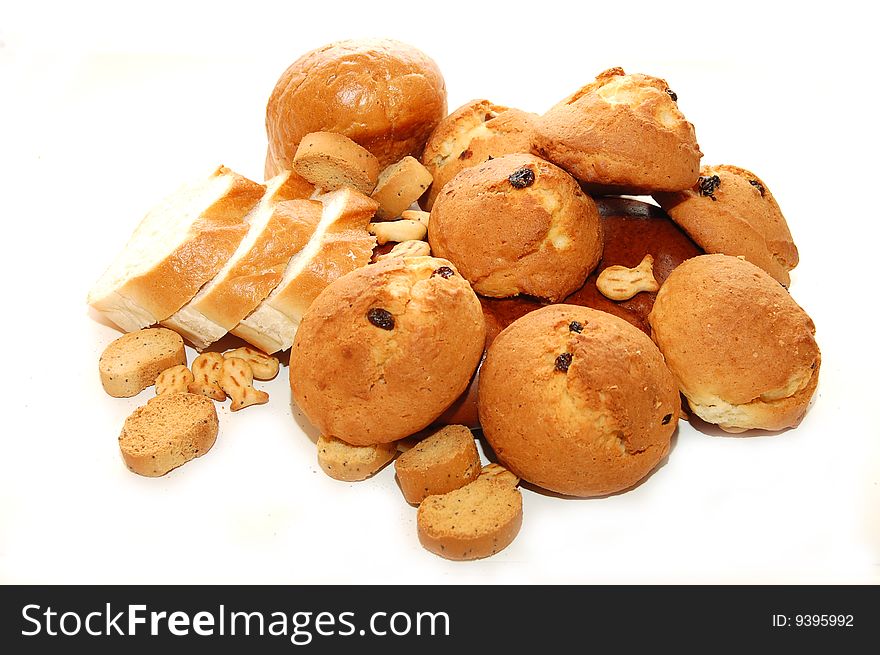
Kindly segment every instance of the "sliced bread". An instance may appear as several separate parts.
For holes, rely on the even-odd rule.
[[[198,183],[185,185],[166,198],[145,216],[122,251],[88,294],[88,303],[125,331],[130,332],[165,320],[190,300],[205,283],[212,279],[236,249],[247,232],[245,217],[262,197],[265,187],[242,176],[221,165],[206,179]]]
[[[449,425],[438,430],[399,457],[395,463],[399,485],[408,503],[418,505],[428,496],[447,493],[463,486],[478,478],[481,472],[481,463],[472,432],[467,427],[460,425]]]
[[[253,312],[230,332],[270,354],[290,348],[303,314],[317,295],[334,280],[349,272],[369,264],[376,241],[367,231],[371,219],[378,206],[376,202],[358,191],[346,187],[319,197],[321,212],[320,220],[308,243],[289,262],[281,282]]]
[[[181,337],[172,331],[162,328],[149,328],[126,334],[112,341],[103,352],[99,360],[99,372],[102,385],[106,392],[113,397],[132,397],[153,384],[158,375],[170,367],[187,364],[184,343]]]
[[[283,202],[297,198],[307,198],[314,188],[294,173],[285,172],[266,182],[266,191],[259,203],[247,216],[248,232],[236,250],[214,278],[202,287],[192,300],[162,323],[185,337],[198,349],[203,349],[221,338],[251,312],[281,281],[289,259],[305,245],[318,223],[319,213],[315,211],[300,211],[304,204]]]

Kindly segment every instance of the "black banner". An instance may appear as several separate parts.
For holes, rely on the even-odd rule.
[[[131,646],[161,648],[163,653],[186,652],[224,642],[252,653],[339,652],[367,648],[389,653],[473,652],[475,648],[492,648],[494,652],[522,653],[529,650],[586,652],[603,647],[627,653],[637,646],[662,646],[669,649],[700,648],[710,652],[743,646],[781,647],[805,644],[843,648],[880,637],[880,595],[876,586],[613,586],[486,586],[377,586],[246,586],[158,587],[90,586],[25,587],[1,587],[0,622],[4,652],[67,652],[80,647],[90,653],[117,652]]]

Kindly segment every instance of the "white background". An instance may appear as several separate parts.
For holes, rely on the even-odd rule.
[[[550,2],[382,3],[107,3],[2,2],[0,6],[0,279],[3,283],[2,366],[0,377],[0,583],[170,583],[455,583],[876,583],[880,582],[876,317],[877,224],[876,17],[867,3],[802,4],[733,2],[634,5]],[[233,414],[221,407],[219,440],[209,454],[157,480],[135,476],[121,462],[116,440],[125,416],[153,393],[117,400],[103,394],[97,372],[97,357],[117,333],[88,314],[85,295],[151,205],[184,181],[201,176],[220,163],[260,180],[265,152],[264,106],[279,74],[301,53],[330,41],[360,36],[390,36],[413,43],[436,59],[447,80],[450,110],[477,96],[539,113],[610,66],[665,77],[695,129],[707,163],[732,163],[752,169],[770,185],[790,223],[803,261],[793,274],[792,294],[814,318],[824,358],[816,404],[800,427],[775,436],[734,437],[700,433],[682,422],[670,457],[645,483],[630,492],[604,499],[566,500],[525,491],[522,533],[508,549],[487,561],[450,563],[423,550],[416,539],[415,510],[404,503],[390,468],[365,483],[347,484],[328,479],[316,465],[314,446],[293,418],[285,370],[267,388],[271,404]]]

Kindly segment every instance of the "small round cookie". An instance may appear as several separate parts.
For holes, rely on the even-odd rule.
[[[266,179],[290,168],[299,142],[306,134],[323,131],[343,134],[372,153],[384,168],[408,155],[419,156],[431,132],[446,114],[447,104],[445,81],[435,62],[419,49],[392,39],[361,39],[334,42],[306,53],[290,65],[279,78],[267,103],[266,120],[268,147],[265,168]]]
[[[510,154],[462,171],[444,186],[433,208],[428,228],[429,243],[434,254],[453,261],[478,294],[493,297],[507,297],[524,294],[557,301],[579,288],[601,258],[603,240],[599,216],[595,203],[581,189],[573,178],[557,166],[529,154]]]
[[[431,257],[403,257],[383,260],[340,277],[320,293],[306,312],[295,337],[290,356],[290,382],[294,400],[314,425],[324,433],[355,445],[385,443],[403,438],[431,425],[466,388],[481,357],[485,339],[485,325],[479,301],[470,286],[449,261]]]
[[[480,372],[479,411],[484,434],[502,464],[522,479],[555,492],[575,496],[601,496],[627,489],[646,476],[667,453],[681,409],[677,386],[660,353],[648,336],[622,319],[600,311],[573,305],[557,304],[531,312],[505,329],[492,343]]]
[[[433,177],[433,183],[424,200],[424,207],[430,211],[443,186],[462,170],[503,155],[530,152],[534,134],[534,123],[538,115],[494,104],[487,100],[472,100],[450,114],[439,123],[429,138],[422,156],[422,162]]]
[[[752,172],[732,165],[702,166],[698,181],[692,188],[673,193],[658,193],[653,196],[664,210],[708,253],[717,253],[743,257],[765,270],[779,282],[788,288],[790,281],[789,271],[798,265],[798,251],[781,210],[766,184]]]
[[[687,121],[677,105],[677,97],[664,80],[643,74],[627,74],[619,67],[602,72],[596,79],[553,107],[536,122],[534,152],[560,166],[596,191],[637,194],[658,191],[677,191],[691,187],[697,180],[701,155],[692,124]]]
[[[817,387],[821,354],[814,337],[814,323],[778,282],[757,266],[737,257],[714,254],[700,256],[687,261],[674,270],[659,291],[649,318],[654,340],[662,352],[693,412],[704,420],[730,432],[739,432],[749,429],[779,430],[797,425],[802,418]]]

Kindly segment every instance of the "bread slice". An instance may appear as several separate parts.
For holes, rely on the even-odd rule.
[[[334,437],[322,435],[317,440],[317,455],[318,463],[327,475],[337,480],[350,482],[364,480],[373,475],[380,470],[395,457],[398,452],[396,442],[363,446],[355,446]]]
[[[183,340],[178,334],[163,328],[151,328],[125,334],[109,344],[102,354],[99,361],[99,370],[102,386],[108,394],[114,397],[132,397],[153,384],[158,375],[170,367],[187,364]]]
[[[429,496],[420,504],[417,516],[417,525],[419,540],[426,549],[448,559],[457,560],[470,560],[491,556],[509,545],[518,534],[522,521],[522,497],[518,489],[508,484],[487,479],[477,480],[444,495]]]
[[[236,250],[214,278],[202,287],[192,300],[162,323],[185,337],[198,349],[203,349],[222,337],[252,311],[281,281],[285,268],[291,257],[305,245],[317,225],[319,216],[315,211],[299,211],[301,204],[283,202],[298,198],[307,198],[315,189],[295,173],[285,172],[268,181],[265,194],[257,205],[247,216],[248,232]]]
[[[192,298],[203,284],[213,278],[239,245],[248,229],[244,219],[264,193],[265,187],[242,176],[221,165],[206,179],[198,183],[185,185],[166,198],[145,216],[122,251],[89,293],[88,303],[125,331],[129,332],[164,321]]]
[[[269,354],[290,348],[303,314],[317,295],[334,280],[349,272],[369,264],[376,241],[367,231],[378,204],[363,194],[350,188],[344,188],[318,197],[321,214],[319,223],[306,246],[290,259],[281,282],[253,312],[230,331]]]
[[[207,452],[214,444],[218,431],[218,419],[213,401],[203,396],[186,393],[174,393],[156,396],[145,405],[136,409],[126,420],[119,439],[119,444],[123,459],[130,470],[144,476],[157,477]]]
[[[410,155],[383,170],[379,175],[377,185],[370,196],[380,204],[377,214],[378,219],[389,220],[398,217],[423,195],[425,191],[433,183],[431,173],[417,160]]]
[[[301,176],[324,190],[333,191],[347,186],[369,195],[376,186],[380,169],[379,161],[373,154],[344,135],[331,132],[314,132],[304,136],[300,142],[293,160],[293,168]]]
[[[478,478],[481,472],[481,463],[472,432],[467,427],[460,425],[453,425],[443,427],[400,456],[394,463],[400,487],[408,503],[418,505],[428,496],[447,493],[463,486]]]

